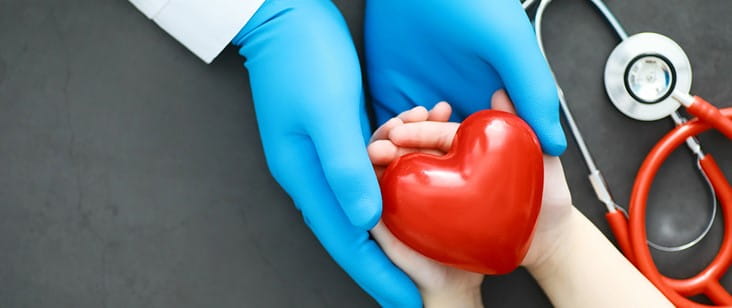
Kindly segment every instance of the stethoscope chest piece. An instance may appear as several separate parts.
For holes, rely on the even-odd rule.
[[[668,116],[680,107],[679,103],[670,96],[675,89],[688,93],[691,87],[692,73],[690,63],[682,48],[668,37],[654,33],[639,33],[624,40],[613,50],[609,57],[605,67],[604,77],[607,94],[617,109],[627,116],[637,120],[654,121]]]

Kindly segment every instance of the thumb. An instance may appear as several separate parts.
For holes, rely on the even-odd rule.
[[[507,112],[515,115],[516,111],[510,99],[504,89],[500,89],[493,93],[491,100],[491,109]]]
[[[493,24],[511,25],[511,31],[491,31],[492,41],[497,43],[483,46],[480,53],[495,67],[505,85],[506,89],[514,104],[518,115],[528,123],[536,133],[545,153],[555,156],[562,154],[566,148],[566,138],[560,123],[558,95],[554,80],[549,67],[539,48],[531,24],[519,4],[513,7],[504,9],[501,14],[494,14],[497,20],[491,20]]]
[[[350,120],[342,116],[332,120],[326,126],[310,128],[310,134],[316,149],[324,174],[329,185],[349,220],[354,226],[367,230],[375,226],[381,215],[381,196],[375,173],[368,156],[359,121],[355,119]]]

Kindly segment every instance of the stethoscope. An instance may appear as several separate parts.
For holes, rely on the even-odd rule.
[[[671,116],[677,126],[660,140],[649,153],[639,169],[632,192],[628,214],[616,204],[584,141],[560,87],[557,85],[561,108],[590,172],[589,180],[598,198],[607,208],[606,218],[620,248],[628,259],[660,290],[678,307],[710,307],[691,301],[687,297],[703,294],[718,305],[732,306],[732,295],[718,282],[732,262],[732,188],[712,156],[703,152],[695,136],[710,129],[715,129],[732,140],[732,108],[718,109],[700,97],[689,95],[692,76],[690,63],[682,48],[668,37],[654,33],[640,33],[629,37],[615,17],[601,0],[590,0],[604,16],[622,40],[611,53],[607,61],[604,73],[605,88],[608,96],[618,110],[630,118],[645,121],[652,121]],[[648,195],[655,176],[666,159],[680,144],[686,144],[696,156],[699,169],[716,196],[711,217],[704,231],[692,241],[683,245],[670,247],[651,242],[647,238],[645,222]],[[683,279],[670,278],[661,274],[655,265],[648,246],[664,251],[681,251],[698,243],[710,230],[716,213],[716,199],[720,202],[725,223],[723,240],[719,251],[711,263],[694,277]],[[538,44],[543,54],[541,23],[544,12],[551,0],[539,0],[534,23]],[[688,121],[676,112],[680,106],[684,106],[687,112],[697,117]],[[527,8],[537,0],[527,0],[522,5]]]

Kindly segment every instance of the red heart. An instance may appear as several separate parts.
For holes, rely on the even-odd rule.
[[[444,157],[421,153],[414,153],[402,156],[391,163],[380,180],[384,206],[383,221],[395,236],[409,246],[431,259],[466,270],[488,274],[502,274],[510,272],[520,265],[529,247],[537,217],[541,207],[543,183],[543,166],[542,151],[535,135],[528,125],[515,115],[495,110],[484,110],[476,113],[467,118],[458,129],[450,151]]]

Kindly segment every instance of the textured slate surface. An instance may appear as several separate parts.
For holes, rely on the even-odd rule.
[[[0,269],[0,307],[153,307],[372,306],[376,305],[329,258],[309,232],[288,199],[267,173],[256,128],[246,73],[235,50],[229,47],[212,65],[204,65],[125,1],[73,0],[60,2],[0,0]],[[627,203],[635,171],[650,147],[672,126],[668,120],[642,124],[624,117],[607,101],[602,84],[604,61],[618,40],[587,1],[564,0],[553,3],[546,16],[546,46],[552,63],[599,165],[619,203]],[[720,106],[732,106],[729,72],[732,67],[732,24],[728,20],[732,2],[720,0],[703,2],[651,0],[647,1],[610,1],[609,5],[630,33],[653,30],[674,38],[688,53],[694,70],[694,91]],[[653,191],[649,226],[651,238],[664,243],[680,243],[696,235],[709,215],[708,198],[687,151],[681,150],[672,157]],[[495,307],[550,306],[547,300],[529,276],[522,270],[508,276],[488,278],[483,289],[486,304]],[[578,153],[572,144],[563,159],[576,205],[606,233],[603,207],[595,200]],[[689,276],[704,266],[716,252],[722,224],[718,222],[704,243],[684,253],[655,255],[665,273],[679,277]],[[705,149],[714,154],[727,172],[732,172],[732,148],[718,133],[702,136]],[[363,1],[338,1],[361,51]]]

